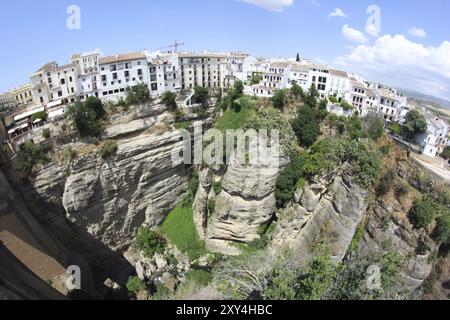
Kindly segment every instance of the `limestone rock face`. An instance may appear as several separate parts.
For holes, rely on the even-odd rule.
[[[352,181],[352,177],[346,174],[338,174],[318,184],[305,186],[302,191],[296,191],[303,196],[294,197],[300,201],[295,201],[279,213],[277,225],[272,236],[271,249],[276,250],[287,246],[302,256],[310,253],[316,241],[321,237],[327,239],[331,247],[333,256],[336,261],[341,261],[344,257],[359,225],[366,212],[365,200],[367,192]]]
[[[212,177],[208,179],[200,179],[201,185],[198,191],[194,207],[195,216],[197,216],[197,226],[200,217],[205,218],[202,222],[203,227],[197,227],[203,232],[205,241],[209,250],[232,255],[239,254],[239,250],[235,247],[229,245],[234,242],[247,243],[259,238],[257,231],[260,226],[273,218],[275,211],[275,188],[278,175],[286,160],[281,156],[256,165],[229,165],[227,170],[223,177],[221,192],[217,195],[212,196],[210,192]],[[215,211],[208,216],[205,212],[208,200],[215,199]]]
[[[437,249],[436,244],[418,231],[413,229],[411,224],[405,219],[403,214],[390,206],[384,202],[380,202],[375,205],[369,214],[369,218],[365,234],[359,245],[358,255],[361,259],[372,252],[383,251],[388,244],[392,248],[389,248],[407,259],[406,265],[403,271],[403,276],[409,291],[412,292],[418,288],[429,275],[433,268],[433,264],[429,259],[431,254]],[[419,239],[423,239],[429,248],[426,253],[422,255],[417,253],[416,250]]]
[[[71,170],[71,174],[66,180],[62,202],[66,211],[68,219],[74,224],[88,231],[91,235],[100,240],[111,249],[116,250],[129,244],[137,228],[145,222],[151,227],[159,225],[187,190],[187,172],[183,163],[172,163],[171,155],[173,150],[182,147],[177,133],[170,133],[159,136],[142,135],[132,139],[119,141],[118,152],[110,159],[104,160],[94,153],[74,162]]]

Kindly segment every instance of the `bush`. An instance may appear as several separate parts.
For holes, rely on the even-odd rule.
[[[190,282],[192,282],[202,287],[206,286],[212,281],[212,277],[210,273],[204,270],[191,269],[191,270],[187,272],[186,276],[186,280]]]
[[[367,132],[368,135],[372,140],[377,141],[383,136],[384,132],[384,121],[379,117],[375,114],[369,114],[365,119],[365,125]]]
[[[377,187],[377,193],[379,196],[383,196],[387,194],[392,188],[394,184],[397,173],[395,169],[389,169],[387,173],[383,176],[379,183]]]
[[[216,182],[214,182],[213,187],[215,194],[218,195],[222,190],[222,182],[220,181]]]
[[[410,212],[410,219],[413,224],[417,229],[421,228],[425,228],[429,226],[433,220],[435,215],[435,207],[432,200],[430,198],[421,199],[416,201],[413,207]]]
[[[397,135],[397,136],[401,134],[401,126],[397,123],[391,123],[388,128],[391,132],[392,134]]]
[[[276,109],[283,110],[287,103],[287,90],[283,89],[284,90],[278,90],[271,99],[273,105]]]
[[[296,83],[293,83],[293,84],[290,90],[291,95],[293,96],[297,99],[302,99],[302,101],[305,97],[305,94],[303,88]]]
[[[143,103],[150,101],[150,92],[148,87],[146,84],[142,83],[130,88],[128,88],[127,93],[126,101],[128,105],[131,105]]]
[[[415,135],[426,132],[428,128],[428,125],[425,116],[420,113],[417,109],[412,109],[414,110],[409,111],[405,117],[405,121],[401,129],[401,133],[403,137],[407,140],[412,140]]]
[[[176,95],[173,93],[169,91],[168,91],[163,94],[162,103],[164,103],[167,108],[172,112],[177,110],[178,108],[176,101]]]
[[[48,115],[45,111],[41,111],[41,112],[36,113],[32,115],[31,120],[33,122],[39,119],[45,121],[47,119]]]
[[[209,214],[213,214],[215,211],[215,201],[213,200],[209,200],[207,204]]]
[[[450,214],[447,213],[437,218],[437,224],[433,234],[434,239],[439,242],[441,243],[445,243],[449,241],[450,239]]]
[[[47,155],[47,150],[41,146],[37,146],[33,143],[31,141],[27,141],[23,146],[20,156],[19,166],[21,171],[28,177],[31,175],[34,167],[39,164],[47,164],[50,160]]]
[[[287,167],[281,172],[277,180],[276,185],[276,189],[275,194],[277,207],[282,208],[286,206],[289,201],[291,201],[295,192],[297,187],[297,183],[302,177],[304,170],[305,156],[299,155],[291,161]]]
[[[297,116],[292,123],[292,127],[297,137],[299,144],[304,147],[309,147],[313,145],[317,140],[320,134],[320,124],[314,109],[306,105],[299,109]]]
[[[200,104],[204,107],[206,107],[208,103],[209,93],[209,92],[208,88],[203,87],[199,86],[195,86],[194,89],[194,93],[195,91],[193,98],[195,103]]]
[[[78,131],[81,137],[95,137],[99,136],[102,128],[100,123],[101,117],[103,113],[100,109],[101,103],[95,102],[91,98],[89,103],[82,103],[81,101],[77,100],[74,104],[70,106],[66,115],[67,118],[71,123]]]
[[[380,151],[383,156],[385,156],[389,155],[391,148],[392,147],[388,144],[384,145],[380,147]]]
[[[42,135],[44,139],[49,139],[51,135],[50,129],[47,128],[42,131]]]
[[[151,259],[156,253],[160,253],[164,252],[166,244],[166,240],[161,236],[157,233],[145,227],[141,227],[138,231],[138,233],[134,242],[134,246],[139,250],[142,251],[145,257]]]
[[[400,198],[406,196],[410,191],[409,185],[405,182],[399,182],[396,186],[396,190],[395,190],[397,198]]]
[[[147,289],[147,287],[144,281],[137,277],[130,277],[127,282],[126,285],[126,287],[129,293],[135,296],[139,293]]]
[[[103,158],[101,159],[106,159],[110,157],[116,153],[118,149],[118,146],[116,142],[114,141],[108,140],[102,145],[99,151],[99,155]]]

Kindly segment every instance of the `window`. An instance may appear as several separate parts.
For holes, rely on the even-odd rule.
[[[62,91],[58,91],[58,97],[62,97],[63,93],[62,95]]]
[[[65,85],[65,79],[61,79],[60,82],[61,85]]]
[[[114,80],[115,80],[119,77],[117,77],[117,73],[113,73],[112,75]]]
[[[142,74],[142,69],[138,69],[137,72],[137,73],[140,77]]]
[[[69,78],[69,82],[73,82],[73,78],[70,76]]]
[[[129,71],[128,70],[124,72],[125,76],[125,77],[129,77]]]
[[[158,86],[157,83],[152,83],[151,86],[151,90],[153,91],[157,91],[158,90]]]
[[[102,75],[102,80],[103,82],[107,81],[106,75]]]
[[[117,70],[117,69],[116,65],[110,65],[110,71],[112,72]]]

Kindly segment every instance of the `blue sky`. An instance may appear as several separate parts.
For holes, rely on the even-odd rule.
[[[389,0],[240,0],[95,0],[42,0],[38,1],[16,0],[2,3],[0,15],[0,40],[2,38],[0,92],[28,81],[28,76],[46,62],[53,60],[63,63],[74,53],[99,48],[106,54],[146,49],[152,50],[169,44],[176,40],[185,42],[184,50],[240,50],[259,56],[274,56],[293,57],[298,51],[302,56],[363,74],[367,78],[421,91],[450,99],[450,21],[447,16],[450,11],[450,4],[448,0],[409,1]],[[381,9],[381,30],[377,36],[369,35],[365,30],[368,17],[366,10],[370,4],[376,4]],[[81,10],[81,30],[66,29],[67,7],[72,4],[78,5]],[[339,15],[329,16],[336,8],[340,8]]]

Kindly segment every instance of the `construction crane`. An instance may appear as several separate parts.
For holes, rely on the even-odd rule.
[[[166,49],[173,48],[174,48],[174,51],[172,51],[176,53],[178,52],[178,48],[185,45],[186,44],[182,43],[175,41],[174,44],[171,45],[166,47],[155,49],[159,51]]]

